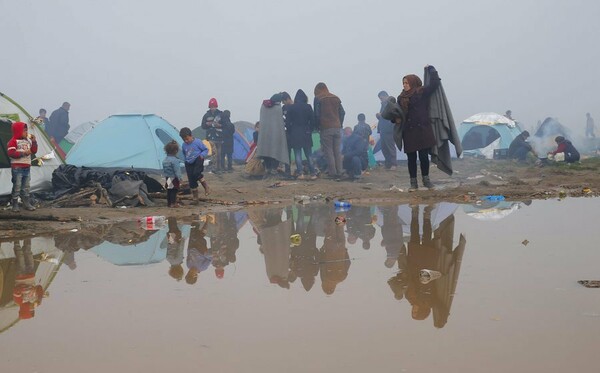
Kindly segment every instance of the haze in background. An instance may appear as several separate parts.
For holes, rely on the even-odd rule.
[[[341,0],[290,2],[228,0],[210,1],[103,0],[70,0],[41,2],[0,0],[0,10],[4,20],[1,60],[0,90],[12,97],[34,115],[41,106],[50,113],[65,100],[71,102],[71,126],[123,112],[149,112],[159,114],[178,127],[199,125],[210,97],[216,97],[222,109],[231,109],[233,120],[257,121],[261,101],[278,91],[286,90],[293,95],[299,87],[311,95],[316,82],[324,81],[342,100],[347,112],[347,125],[354,125],[357,113],[364,112],[371,124],[379,107],[377,93],[383,89],[395,96],[401,92],[401,77],[412,72],[422,76],[424,64],[432,64],[438,68],[457,123],[477,112],[513,110],[513,117],[530,129],[547,116],[557,117],[562,123],[578,132],[583,132],[587,111],[600,122],[599,72],[600,3],[589,1],[507,1],[499,2],[430,0],[426,2]]]

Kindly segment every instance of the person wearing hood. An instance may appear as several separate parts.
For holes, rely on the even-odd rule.
[[[230,118],[231,114],[229,110],[224,110],[221,116],[221,122],[223,138],[223,142],[221,154],[219,156],[221,165],[224,167],[225,165],[225,158],[227,158],[227,171],[229,172],[233,171],[233,161],[234,143],[235,127]]]
[[[206,130],[206,139],[214,144],[216,156],[216,166],[215,171],[220,171],[224,169],[222,158],[221,159],[223,140],[223,131],[221,123],[221,117],[222,113],[218,108],[218,103],[216,98],[211,98],[208,105],[209,109],[204,115],[202,119],[201,126],[202,129]]]
[[[557,154],[564,153],[564,161],[567,163],[572,163],[580,161],[580,154],[570,141],[565,139],[563,136],[557,136],[554,141],[558,144],[557,149],[552,152],[548,153],[548,155],[552,155],[554,158]]]
[[[282,99],[281,92],[273,95],[270,99],[263,101],[260,110],[260,130],[258,133],[258,141],[255,155],[263,159],[268,174],[273,174],[277,170],[279,163],[289,164],[289,156],[286,138],[283,114],[281,103]]]
[[[13,136],[7,144],[7,152],[10,159],[12,180],[13,185],[11,197],[12,197],[12,212],[19,212],[18,198],[21,197],[25,209],[29,211],[36,210],[30,201],[30,171],[32,160],[31,155],[36,153],[38,149],[36,138],[33,134],[28,134],[27,124],[22,122],[16,122],[12,124]]]
[[[382,113],[389,102],[389,94],[385,91],[378,92],[378,97],[381,103],[380,111],[376,115],[378,122],[377,130],[380,135],[381,150],[385,160],[384,163],[385,169],[395,171],[397,164],[397,150],[393,135],[394,133],[394,126],[392,122],[382,117],[381,113]]]
[[[314,114],[312,107],[308,102],[308,97],[301,88],[296,93],[293,105],[287,105],[286,118],[286,122],[289,134],[288,139],[289,146],[294,150],[297,178],[301,180],[308,178],[313,181],[317,178],[316,171],[311,159],[313,142],[312,137]],[[304,175],[302,157],[302,151],[306,159],[310,175]]]
[[[315,122],[315,126],[320,132],[320,138],[321,144],[327,163],[327,167],[330,178],[340,179],[342,172],[341,135],[341,130],[345,116],[345,112],[340,99],[335,95],[329,92],[327,85],[320,81],[315,87],[314,92],[315,96],[314,100]]]
[[[431,96],[440,85],[440,79],[436,69],[432,66],[426,66],[430,74],[431,78],[430,82],[427,86],[423,86],[421,79],[416,75],[412,74],[403,77],[403,90],[397,100],[406,116],[406,123],[398,123],[403,125],[403,135],[402,139],[405,153],[407,154],[410,180],[410,186],[409,191],[414,191],[418,189],[417,174],[417,156],[419,160],[423,184],[427,188],[432,189],[434,186],[429,177],[429,165],[430,167],[429,155],[431,148],[437,143],[429,117],[429,100]]]

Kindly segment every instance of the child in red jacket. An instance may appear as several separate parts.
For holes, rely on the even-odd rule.
[[[37,153],[38,147],[34,134],[28,134],[27,124],[22,122],[16,122],[12,124],[13,136],[7,144],[7,150],[11,163],[12,180],[13,185],[12,192],[12,212],[19,212],[18,199],[20,194],[25,209],[29,211],[35,210],[35,208],[30,202],[30,198],[29,194],[30,184],[31,155]]]

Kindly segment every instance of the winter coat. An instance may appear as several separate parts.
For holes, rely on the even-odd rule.
[[[260,111],[260,131],[258,131],[258,140],[256,151],[256,157],[267,157],[272,158],[282,163],[289,164],[289,155],[285,132],[282,108],[280,103],[273,103],[269,100],[265,100],[261,106]]]
[[[52,112],[49,118],[49,122],[46,127],[46,131],[49,136],[54,138],[57,144],[66,136],[69,131],[70,127],[69,122],[69,114],[67,110],[61,107]]]
[[[229,118],[222,117],[221,122],[222,128],[222,141],[223,139],[222,152],[225,154],[232,154],[234,149],[234,141],[235,127]]]
[[[7,142],[7,153],[10,159],[11,167],[14,168],[29,168],[31,165],[31,155],[24,155],[25,151],[29,150],[34,155],[38,149],[37,141],[33,141],[28,138],[23,138],[23,134],[26,124],[22,122],[14,122],[12,126],[13,137]]]
[[[408,109],[406,113],[406,121],[402,127],[402,137],[405,153],[409,153],[433,147],[436,143],[436,141],[429,117],[429,99],[432,93],[438,88],[440,81],[437,71],[430,66],[431,72],[430,83],[420,89],[410,97],[409,102]],[[398,96],[398,102],[401,102],[401,98]]]
[[[286,125],[288,136],[288,145],[292,148],[313,148],[312,137],[314,114],[311,105],[307,103],[308,99],[305,93],[301,90],[299,90],[295,97],[294,104],[291,105],[287,105],[286,120]]]
[[[201,124],[201,128],[206,129],[206,139],[210,141],[215,141],[220,142],[223,140],[222,129],[221,127],[214,127],[219,125],[222,113],[220,110],[216,109],[214,113],[209,110],[204,114]]]
[[[330,93],[327,89],[324,89],[317,93],[314,100],[315,126],[317,129],[322,130],[333,128],[342,128],[345,115],[345,112],[340,99],[335,95]]]

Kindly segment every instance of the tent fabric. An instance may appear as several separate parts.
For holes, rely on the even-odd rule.
[[[521,130],[517,123],[499,114],[493,113],[478,113],[466,119],[459,125],[458,132],[465,155],[470,155],[483,156],[491,160],[495,149],[507,149],[516,136],[520,134]]]
[[[20,121],[27,123],[28,127],[29,133],[35,135],[38,143],[38,151],[35,156],[41,156],[49,154],[55,149],[44,130],[37,124],[33,122],[33,118],[17,103],[9,97],[0,92],[0,119],[5,119],[0,122],[0,196],[10,195],[12,188],[10,162],[7,155],[6,148],[7,143],[12,136],[11,122]],[[31,192],[38,192],[51,189],[51,182],[52,172],[64,162],[59,153],[54,151],[55,158],[44,161],[43,166],[31,166],[31,175],[30,188]]]
[[[68,154],[70,150],[79,140],[86,133],[98,123],[98,121],[89,121],[83,123],[72,129],[68,132],[64,139],[62,139],[59,145],[63,150],[64,152]]]
[[[97,124],[81,137],[68,154],[66,163],[77,166],[112,168],[129,168],[158,171],[162,173],[162,161],[165,157],[164,146],[172,140],[178,142],[181,150],[182,142],[178,130],[164,119],[154,114],[120,114],[111,116]],[[180,152],[179,158],[184,159]]]

